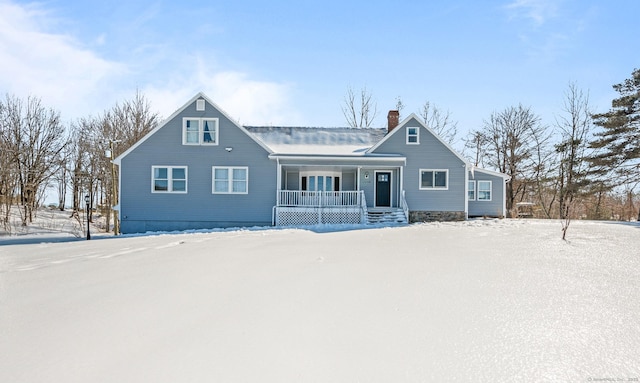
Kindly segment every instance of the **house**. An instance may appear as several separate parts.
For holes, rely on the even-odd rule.
[[[203,94],[199,93],[166,120],[114,160],[120,168],[118,209],[123,233],[266,225],[306,225],[322,223],[402,223],[435,220],[463,220],[471,216],[505,216],[505,184],[509,179],[501,173],[475,168],[413,114],[399,122],[397,111],[390,111],[388,129],[266,127],[247,127],[239,125]]]

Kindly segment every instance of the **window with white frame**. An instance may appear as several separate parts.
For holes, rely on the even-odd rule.
[[[409,144],[419,144],[419,128],[417,127],[407,127],[406,130],[406,143]]]
[[[248,167],[218,167],[214,166],[212,169],[213,182],[212,189],[213,194],[248,194]]]
[[[477,193],[477,200],[480,201],[491,201],[492,199],[492,181],[477,181],[478,190]]]
[[[306,191],[340,191],[340,172],[324,172],[314,171],[312,172],[300,172],[300,189]]]
[[[218,145],[218,118],[183,118],[183,145]]]
[[[420,190],[448,190],[448,170],[444,169],[420,169]]]
[[[476,184],[475,181],[471,180],[469,181],[468,182],[468,191],[467,189],[468,196],[468,200],[470,201],[474,201],[476,198],[475,188]]]
[[[187,193],[187,167],[183,166],[152,166],[152,193]]]

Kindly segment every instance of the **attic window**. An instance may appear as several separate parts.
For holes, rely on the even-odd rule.
[[[183,118],[183,145],[218,145],[218,118]]]
[[[407,127],[406,130],[406,143],[409,144],[419,144],[419,129],[416,127]]]
[[[196,111],[205,111],[205,100],[201,99],[198,99],[196,102]]]

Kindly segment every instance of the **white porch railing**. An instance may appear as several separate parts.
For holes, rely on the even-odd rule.
[[[364,193],[361,191],[302,191],[282,190],[278,191],[277,206],[295,207],[299,206],[304,207],[333,207],[362,206],[364,199]]]
[[[274,208],[274,224],[279,225],[304,225],[327,224],[362,224],[367,222],[367,211],[364,191],[343,191],[339,192],[319,191],[295,191],[283,190],[278,192],[277,204]]]

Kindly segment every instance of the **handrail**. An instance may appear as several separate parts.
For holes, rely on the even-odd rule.
[[[402,209],[406,219],[408,223],[409,221],[409,209],[408,205],[406,201],[405,190],[402,190],[401,197],[400,201]]]
[[[361,223],[363,224],[367,223],[368,219],[368,213],[366,199],[365,195],[363,190],[360,190],[361,197],[360,211],[361,209]]]

